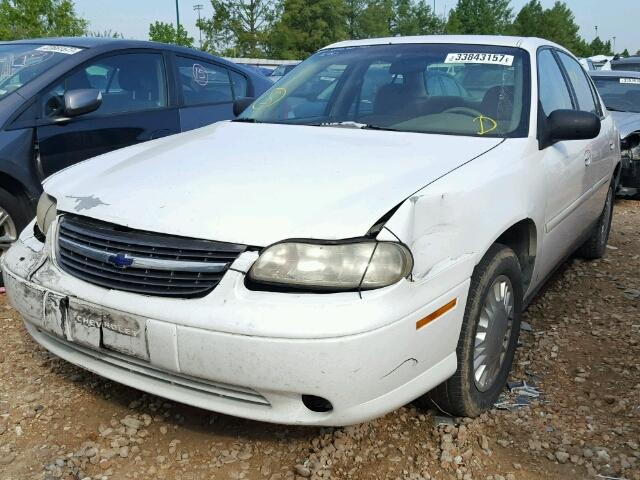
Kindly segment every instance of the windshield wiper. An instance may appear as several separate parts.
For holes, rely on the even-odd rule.
[[[605,105],[608,111],[622,112],[626,112],[629,110],[623,110],[618,108],[612,107],[607,106]]]
[[[248,123],[263,123],[253,118],[248,118],[244,117],[246,118],[238,118],[230,120],[233,122]]]
[[[401,131],[396,129],[369,124],[356,122],[352,121],[345,121],[341,122],[331,122],[316,124],[315,126],[327,127],[346,128],[350,128],[370,130],[391,131]]]

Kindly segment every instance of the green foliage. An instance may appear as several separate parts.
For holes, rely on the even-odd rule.
[[[590,51],[590,55],[614,55],[613,51],[611,41],[603,42],[600,37],[596,37],[589,46]]]
[[[459,0],[455,8],[451,10],[447,23],[446,29],[447,33],[458,34],[494,35],[507,33],[511,25],[512,11],[510,7],[510,0]]]
[[[178,28],[178,32],[172,23],[166,23],[157,21],[149,25],[149,38],[153,41],[165,43],[174,44],[191,48],[193,47],[194,39],[188,36],[186,29],[180,24]]]
[[[426,1],[398,0],[373,0],[363,9],[360,20],[360,29],[363,37],[376,37],[436,34],[444,32],[444,22],[440,17],[436,16]]]
[[[275,23],[271,39],[271,55],[283,58],[305,58],[320,48],[336,41],[347,39],[346,12],[345,3],[341,0],[284,0],[280,19]]]
[[[622,57],[627,58],[631,55],[630,54],[628,50],[628,49],[625,48],[623,52],[621,54]]]
[[[0,0],[0,40],[9,40],[29,38],[64,36],[80,36],[86,34],[88,24],[87,21],[77,16],[74,9],[74,3],[70,0]]]
[[[87,35],[91,37],[106,38],[123,39],[124,37],[121,33],[112,31],[110,28],[109,30],[99,31],[90,31]]]
[[[210,0],[214,13],[213,17],[209,19],[204,18],[200,20],[198,24],[205,36],[204,49],[213,53],[223,54],[238,57],[259,57],[264,55],[276,12],[275,0]]]
[[[579,34],[579,28],[575,21],[573,13],[564,2],[556,1],[552,8],[543,9],[539,0],[531,0],[521,10],[516,17],[510,32],[518,36],[533,36],[550,40],[563,46],[579,56],[588,56],[592,55],[590,47]]]

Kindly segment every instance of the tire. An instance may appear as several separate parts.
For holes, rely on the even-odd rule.
[[[451,415],[463,417],[475,417],[492,407],[503,390],[508,378],[518,341],[523,303],[523,282],[520,264],[514,251],[502,244],[494,244],[476,267],[473,273],[462,326],[457,348],[458,367],[456,373],[445,382],[428,394],[430,402],[441,410]],[[491,303],[490,295],[495,294],[496,284],[501,292],[503,283],[510,288],[512,301]],[[478,360],[485,358],[499,358],[497,362],[486,362],[494,368],[474,369],[474,357],[477,353]],[[510,313],[506,309],[491,316],[487,307],[495,304],[497,311],[507,303],[511,303]],[[476,346],[476,336],[484,334],[485,341]],[[486,323],[488,318],[493,318],[492,322]]]
[[[613,215],[615,194],[613,184],[609,188],[605,205],[596,225],[586,242],[577,250],[577,255],[588,260],[593,260],[602,258],[605,252],[609,237]]]
[[[33,217],[33,212],[26,201],[21,197],[16,196],[4,189],[0,187],[0,255],[5,252],[17,238],[20,233]],[[0,287],[4,284],[0,275]]]

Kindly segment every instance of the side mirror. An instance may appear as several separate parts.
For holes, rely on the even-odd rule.
[[[599,135],[601,128],[601,119],[596,115],[589,112],[570,110],[556,110],[551,113],[547,119],[546,124],[547,135],[549,145],[560,141],[593,139]]]
[[[67,91],[64,96],[64,109],[63,114],[69,117],[77,116],[92,112],[98,109],[102,103],[102,95],[99,89],[79,89]]]
[[[238,116],[252,104],[255,98],[251,97],[240,97],[234,101],[233,106],[233,112],[234,116]]]

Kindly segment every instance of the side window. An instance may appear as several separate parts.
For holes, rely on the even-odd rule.
[[[176,57],[176,61],[178,72],[178,81],[183,93],[184,105],[189,106],[201,105],[215,103],[233,102],[233,95],[229,72],[226,68],[197,59],[193,59],[184,57]]]
[[[231,81],[233,86],[233,92],[235,98],[244,97],[248,97],[248,84],[247,80],[245,76],[234,71],[230,70]]]
[[[40,103],[43,118],[61,115],[64,103],[64,95],[67,91],[79,89],[99,89],[102,94],[102,104],[96,111],[85,115],[91,116],[131,112],[162,108],[167,106],[167,93],[166,80],[162,55],[153,53],[147,54],[141,54],[136,53],[110,56],[93,61],[66,77],[47,91],[41,98]]]
[[[538,67],[539,99],[545,115],[549,115],[553,111],[561,109],[573,109],[570,93],[567,88],[565,80],[552,52],[546,48],[538,54]]]
[[[596,106],[592,90],[583,68],[577,61],[564,53],[558,52],[561,61],[566,70],[576,95],[578,104],[578,108],[582,111],[598,114],[598,110]]]

